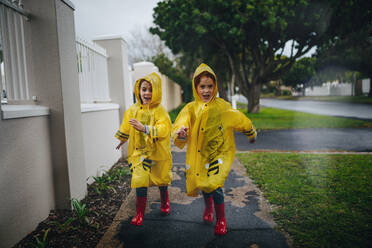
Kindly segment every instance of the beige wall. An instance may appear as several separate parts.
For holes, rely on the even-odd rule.
[[[121,123],[125,112],[134,102],[133,95],[133,87],[131,79],[131,72],[129,71],[128,58],[128,47],[123,37],[119,36],[103,36],[95,39],[94,42],[106,49],[107,55],[109,56],[108,65],[108,77],[109,83],[110,97],[114,103],[119,104],[119,120],[117,124],[118,126]],[[123,157],[126,157],[128,153],[127,150],[127,144],[124,144],[121,149],[121,153]]]
[[[181,89],[180,85],[179,85],[175,83],[167,77],[166,84],[166,89],[167,105],[166,107],[168,111],[170,111],[178,107],[182,102],[182,92],[181,94],[182,89]]]
[[[134,64],[134,69],[132,73],[133,83],[138,79],[153,72],[155,72],[159,74],[161,78],[162,82],[162,100],[161,104],[165,107],[167,111],[169,111],[177,107],[181,104],[182,97],[181,96],[181,87],[168,78],[167,76],[160,73],[157,68],[153,63],[149,62],[140,62]]]
[[[70,208],[69,198],[82,198],[86,191],[86,184],[79,179],[85,177],[85,169],[82,132],[78,78],[76,67],[76,53],[73,10],[63,2],[59,0],[30,0],[24,3],[26,8],[33,16],[25,27],[29,31],[30,37],[25,38],[30,44],[28,57],[33,60],[29,65],[31,71],[30,84],[32,88],[32,94],[37,96],[39,105],[48,106],[50,110],[50,144],[54,169],[53,178],[55,185],[56,208]]]
[[[9,247],[18,241],[35,228],[37,224],[47,217],[51,209],[58,208],[70,208],[70,198],[82,198],[86,192],[84,153],[78,77],[76,67],[76,55],[73,11],[70,6],[60,0],[29,0],[24,3],[26,10],[32,14],[30,21],[24,24],[30,88],[31,96],[38,96],[36,104],[49,107],[50,116],[21,118],[17,119],[0,120],[0,146],[1,152],[0,163],[1,167],[0,174],[0,247]]]
[[[60,0],[55,0],[57,25],[58,45],[59,58],[60,78],[59,82],[62,86],[63,112],[64,117],[66,150],[67,160],[67,169],[69,180],[69,199],[76,198],[81,199],[85,196],[87,189],[85,179],[86,172],[84,156],[84,149],[82,131],[82,114],[80,108],[80,99],[78,75],[76,57],[76,38],[74,26],[74,12],[68,5]],[[58,206],[60,208],[70,207],[70,202],[63,199],[59,199]],[[57,144],[57,149],[62,144]]]
[[[49,116],[34,117],[4,120],[0,120],[0,152],[1,150],[0,163],[1,167],[0,174],[0,247],[11,247],[23,237],[36,228],[37,224],[48,216],[50,210],[55,207],[54,200],[53,171],[49,133]]]
[[[93,182],[92,176],[100,176],[103,171],[108,170],[116,163],[121,156],[121,152],[115,149],[119,141],[114,136],[119,127],[119,112],[118,108],[113,110],[108,110],[89,112],[84,112],[82,120],[83,122],[83,132],[85,153],[86,169],[86,178],[89,178],[88,183]]]

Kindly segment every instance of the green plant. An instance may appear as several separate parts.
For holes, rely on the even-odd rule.
[[[77,229],[72,226],[70,226],[71,222],[75,221],[77,219],[73,217],[69,218],[65,223],[61,224],[60,222],[56,221],[54,221],[50,222],[50,223],[55,225],[59,231],[63,233],[67,231],[71,228],[72,229]]]
[[[173,123],[176,119],[179,113],[183,108],[186,104],[187,103],[183,103],[181,104],[176,108],[170,111],[169,114],[170,118],[172,122]]]
[[[104,176],[99,177],[95,177],[95,176],[92,177],[95,181],[98,184],[93,186],[97,194],[102,194],[100,193],[105,192],[110,189],[114,191],[116,193],[115,189],[111,186],[107,185],[107,183],[111,182],[108,180],[112,180],[112,177],[109,178],[111,179],[107,179],[107,177],[103,175]]]
[[[291,96],[292,94],[290,90],[285,89],[283,90],[282,91],[282,95],[285,96]]]
[[[123,167],[113,170],[116,175],[118,180],[120,180],[125,176],[131,175],[130,174],[130,170],[126,167]]]
[[[71,203],[72,201],[73,211],[76,215],[78,219],[80,224],[84,224],[85,221],[87,224],[91,224],[90,223],[89,219],[87,215],[89,214],[89,210],[84,203],[82,205],[77,199],[73,199],[72,198]]]
[[[46,241],[48,233],[50,230],[51,229],[47,229],[44,233],[42,240],[41,240],[37,237],[35,235],[36,244],[32,244],[33,247],[38,248],[45,248],[47,245],[47,239]]]

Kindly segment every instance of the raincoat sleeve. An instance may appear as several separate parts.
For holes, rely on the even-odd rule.
[[[243,113],[238,110],[233,109],[229,109],[225,115],[224,118],[226,118],[230,123],[230,124],[236,131],[241,132],[247,136],[250,141],[255,140],[257,136],[257,132],[250,119],[243,114]]]
[[[182,126],[188,128],[190,127],[189,122],[189,116],[188,105],[186,105],[178,115],[173,125],[172,134],[172,138],[174,142],[175,145],[181,149],[184,147],[187,142],[187,138],[185,139],[179,139],[177,133],[176,133]]]
[[[125,142],[128,140],[129,136],[130,125],[129,122],[131,114],[131,109],[128,109],[125,113],[123,119],[123,120],[118,131],[116,132],[115,137],[120,140],[120,141]]]
[[[171,122],[168,114],[165,110],[165,109],[162,108],[157,111],[155,118],[155,123],[154,125],[150,125],[148,126],[149,130],[149,135],[152,141],[153,140],[161,139],[169,137],[171,129]]]

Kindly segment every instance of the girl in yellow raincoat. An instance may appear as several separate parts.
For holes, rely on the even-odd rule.
[[[186,166],[186,179],[187,195],[192,196],[196,196],[202,191],[205,203],[205,209],[203,215],[203,220],[207,223],[213,223],[213,203],[214,201],[217,220],[214,231],[215,235],[225,235],[227,231],[225,218],[224,199],[222,188],[227,177],[235,155],[235,149],[234,130],[244,133],[248,138],[251,143],[255,142],[257,134],[250,120],[241,112],[233,109],[229,103],[220,98],[216,97],[217,93],[217,85],[216,76],[212,69],[206,64],[201,64],[195,71],[193,79],[193,93],[195,100],[185,106],[179,114],[173,126],[173,136],[174,144],[182,149],[187,143]]]
[[[162,93],[161,88],[161,78],[155,73],[151,73],[145,77],[137,80],[134,91],[138,102],[134,104],[126,111],[121,125],[115,136],[121,141],[117,148],[118,150],[129,138],[128,155],[128,161],[130,169],[132,173],[131,183],[131,187],[136,189],[136,208],[137,212],[136,216],[132,219],[131,224],[140,226],[142,223],[146,205],[147,195],[147,188],[150,186],[159,186],[161,199],[161,205],[160,210],[163,215],[170,214],[170,206],[167,187],[171,182],[172,178],[172,174],[171,170],[172,164],[172,159],[170,149],[170,140],[171,122],[168,113],[161,104]]]

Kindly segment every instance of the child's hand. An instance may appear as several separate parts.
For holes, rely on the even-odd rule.
[[[121,146],[125,143],[124,141],[120,141],[120,142],[116,148],[116,150],[119,150]]]
[[[178,137],[178,138],[185,139],[187,136],[187,132],[188,128],[183,126],[176,132],[176,133]]]
[[[129,122],[133,127],[134,128],[139,131],[144,132],[146,131],[145,126],[141,123],[135,119],[130,119]]]

